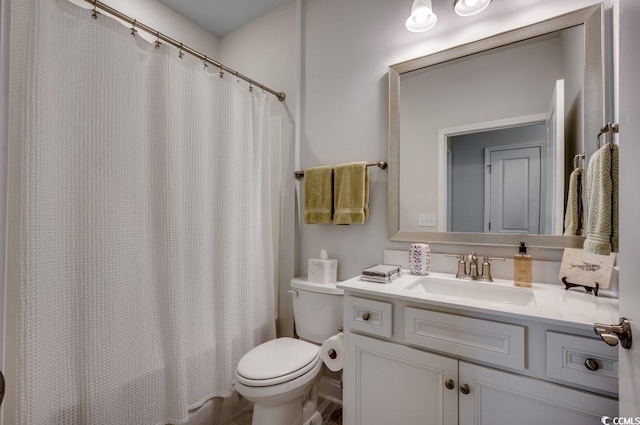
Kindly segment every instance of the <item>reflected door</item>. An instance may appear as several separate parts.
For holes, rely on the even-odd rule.
[[[541,157],[541,147],[536,147],[494,150],[490,148],[485,149],[485,156],[487,164],[485,176],[485,232],[500,233],[538,234],[540,226]]]

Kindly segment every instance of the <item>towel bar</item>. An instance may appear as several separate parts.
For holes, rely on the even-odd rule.
[[[369,167],[373,166],[377,166],[382,169],[387,169],[388,165],[386,161],[378,161],[380,162],[372,163],[368,163],[367,166]],[[296,171],[292,174],[294,174],[295,178],[300,178],[304,177],[304,171]]]

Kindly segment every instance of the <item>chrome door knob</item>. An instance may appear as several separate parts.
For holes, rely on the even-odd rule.
[[[619,341],[623,348],[630,349],[632,342],[632,334],[629,320],[623,317],[618,325],[610,325],[598,323],[594,324],[594,332],[603,339],[604,342],[611,346],[616,346]]]

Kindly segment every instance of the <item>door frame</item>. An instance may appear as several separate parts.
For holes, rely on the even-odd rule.
[[[546,195],[546,187],[547,175],[546,171],[547,165],[545,160],[546,148],[546,141],[538,142],[527,142],[519,144],[501,145],[484,147],[484,206],[483,229],[485,233],[490,233],[489,227],[491,206],[490,187],[491,183],[490,158],[492,152],[507,150],[522,149],[540,147],[540,197],[538,219],[538,223],[539,229],[542,228],[542,221],[543,201]]]
[[[515,117],[504,119],[474,123],[461,126],[442,128],[438,130],[438,182],[447,182],[447,175],[448,171],[447,162],[447,157],[448,141],[450,137],[485,131],[498,130],[535,124],[545,124],[548,118],[548,112],[543,113],[534,114]],[[438,184],[438,199],[437,232],[446,232],[448,223],[447,219],[448,185]]]

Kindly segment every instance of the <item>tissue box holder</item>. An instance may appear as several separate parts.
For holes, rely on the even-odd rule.
[[[325,260],[317,259],[308,259],[308,281],[316,283],[335,283],[337,280],[337,259],[329,259]]]

